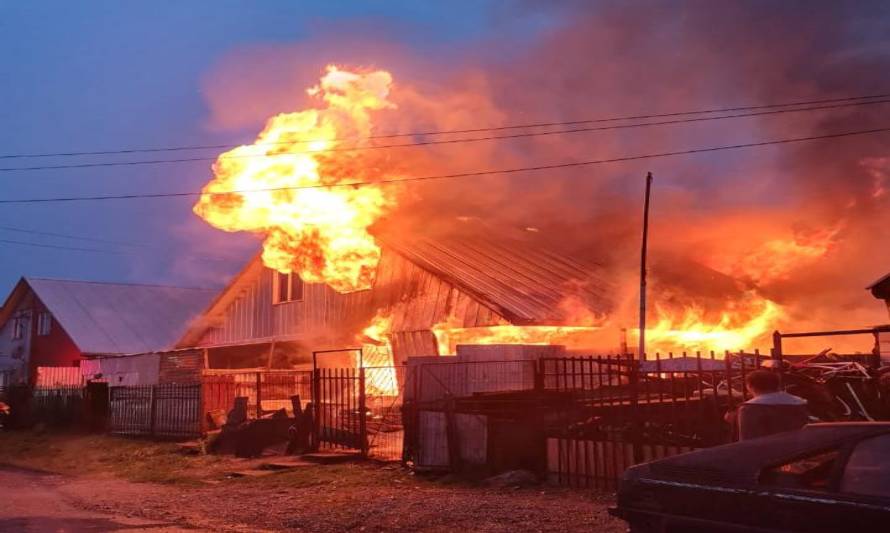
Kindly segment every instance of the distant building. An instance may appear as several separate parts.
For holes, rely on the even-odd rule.
[[[888,313],[890,313],[890,272],[888,274],[879,279],[866,288],[875,296],[873,297],[884,300],[888,308]]]
[[[15,286],[0,310],[0,386],[10,383],[37,381],[37,368],[58,367],[81,367],[83,361],[102,356],[152,352],[169,348],[183,335],[190,321],[205,308],[215,293],[211,290],[178,287],[31,278],[23,278]],[[60,371],[44,371],[45,375],[61,376],[67,373]]]

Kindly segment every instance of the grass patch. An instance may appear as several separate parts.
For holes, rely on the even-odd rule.
[[[24,431],[0,432],[0,462],[17,466],[43,470],[67,475],[108,474],[139,482],[178,483],[199,483],[201,479],[217,473],[217,467],[221,467],[224,459],[216,456],[188,456],[181,454],[175,444],[131,439],[102,435]]]

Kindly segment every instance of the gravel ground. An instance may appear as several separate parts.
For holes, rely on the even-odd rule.
[[[103,517],[117,521],[144,521],[143,528],[161,530],[342,532],[347,531],[501,532],[532,531],[558,531],[625,532],[624,523],[609,516],[606,510],[613,500],[613,495],[541,486],[496,488],[452,479],[418,476],[398,466],[369,463],[352,463],[332,465],[302,464],[288,471],[233,478],[232,472],[250,471],[264,461],[208,456],[184,457],[171,446],[102,437],[14,436],[0,434],[0,461],[48,471],[54,475],[35,473],[27,479],[34,499],[60,502],[57,511],[47,510],[45,518],[55,520],[84,513],[91,518]],[[39,510],[47,507],[25,494],[17,506]],[[7,506],[0,516],[14,518],[22,514]]]
[[[438,532],[467,531],[490,532],[541,531],[585,531],[624,532],[624,523],[609,517],[606,511],[612,497],[547,487],[491,488],[418,479],[403,471],[373,465],[357,464],[332,466],[314,465],[258,478],[210,481],[203,487],[174,487],[117,480],[74,479],[63,487],[64,492],[89,510],[223,531],[290,530],[312,532],[372,531],[415,531]]]

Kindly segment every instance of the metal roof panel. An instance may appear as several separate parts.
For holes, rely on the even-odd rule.
[[[171,348],[187,328],[191,320],[201,313],[216,293],[214,290],[153,285],[124,284],[35,278],[26,278],[26,281],[83,353],[92,354],[122,354],[155,351]]]

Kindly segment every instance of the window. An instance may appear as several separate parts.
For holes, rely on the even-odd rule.
[[[277,304],[295,301],[301,301],[303,298],[303,283],[301,279],[297,274],[291,273],[282,273],[277,271],[273,273],[273,304]]]
[[[850,456],[841,480],[841,491],[860,495],[890,497],[890,435],[884,435],[864,440],[857,445]]]
[[[22,339],[25,335],[26,323],[26,317],[21,315],[13,318],[11,335],[14,340]]]
[[[52,322],[52,317],[51,313],[47,312],[41,312],[38,314],[37,329],[37,335],[41,336],[45,336],[50,334]]]
[[[827,490],[832,472],[839,456],[838,450],[822,452],[792,461],[766,470],[761,477],[761,482],[767,485],[791,488],[815,490]]]

